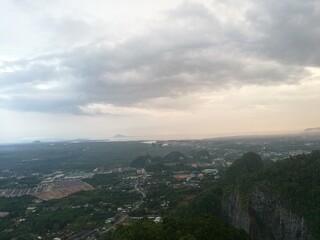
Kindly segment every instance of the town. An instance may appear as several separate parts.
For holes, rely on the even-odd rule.
[[[300,153],[308,153],[311,148],[320,147],[320,138],[308,137],[290,139],[280,148],[278,144],[283,139],[277,138],[200,140],[186,141],[155,141],[147,142],[103,143],[81,142],[76,144],[62,143],[35,143],[28,146],[23,145],[13,146],[1,146],[2,158],[0,165],[8,167],[0,172],[0,227],[3,234],[8,237],[23,236],[32,239],[107,239],[118,226],[127,226],[144,218],[155,223],[162,223],[164,216],[181,212],[203,193],[214,186],[219,184],[221,177],[231,164],[244,153],[251,150],[259,153],[265,161],[276,161],[282,157],[294,156]],[[67,152],[67,156],[61,157],[52,168],[44,156],[53,146],[58,156],[62,152]],[[138,146],[139,151],[132,154],[127,152],[121,161],[116,160],[123,151],[115,151],[132,145]],[[14,166],[9,164],[13,151],[18,164]],[[27,150],[22,157],[17,154],[19,148],[30,149],[30,155]],[[109,154],[115,159],[105,162],[105,156]],[[90,150],[96,154],[97,148],[100,152],[101,156],[90,155]],[[68,158],[75,158],[75,161],[68,161]],[[108,145],[112,145],[112,149],[108,149]]]

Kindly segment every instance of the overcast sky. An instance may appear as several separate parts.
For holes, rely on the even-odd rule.
[[[119,133],[130,136],[212,137],[216,136],[261,133],[279,133],[300,131],[307,127],[320,127],[320,2],[316,0],[199,0],[195,1],[173,0],[67,0],[44,1],[40,0],[0,0],[0,142],[58,138],[80,138],[103,139]]]

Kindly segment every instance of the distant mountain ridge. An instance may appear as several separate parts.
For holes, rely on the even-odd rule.
[[[318,131],[320,131],[320,127],[316,127],[314,128],[308,128],[304,129],[305,132]]]
[[[150,165],[161,164],[180,163],[187,163],[190,159],[184,154],[180,152],[176,151],[173,151],[167,154],[163,157],[156,156],[152,157],[152,156],[148,154],[146,155],[140,156],[134,159],[130,164],[131,167],[141,168]]]

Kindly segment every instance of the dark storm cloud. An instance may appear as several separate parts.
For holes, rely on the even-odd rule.
[[[78,108],[79,104],[81,104],[81,100],[77,99],[48,99],[46,98],[38,99],[31,97],[27,96],[29,97],[16,97],[13,99],[9,101],[5,100],[2,101],[2,106],[9,109],[17,109],[21,111],[41,112],[62,113],[83,114],[83,112]]]
[[[254,1],[254,5],[247,13],[247,18],[252,26],[252,31],[258,33],[262,36],[257,42],[257,46],[256,51],[260,54],[273,58],[288,64],[293,64],[307,66],[320,66],[320,50],[319,46],[320,40],[320,30],[319,26],[320,20],[320,2],[316,0],[309,0],[305,1],[297,0],[286,0],[282,1],[270,0],[267,1],[260,0]]]
[[[168,12],[161,25],[154,27],[142,35],[130,38],[125,41],[112,43],[108,40],[103,40],[57,55],[45,56],[34,59],[17,62],[3,62],[0,68],[10,70],[0,73],[0,95],[4,96],[0,102],[0,107],[27,111],[80,113],[79,107],[92,103],[105,103],[120,106],[130,106],[161,97],[175,98],[186,94],[230,87],[239,87],[250,84],[257,85],[266,85],[296,82],[308,74],[303,67],[307,65],[319,65],[319,51],[316,47],[319,39],[319,29],[316,24],[320,19],[316,1],[269,1],[258,1],[247,11],[246,18],[250,27],[220,22],[209,9],[203,5],[190,2],[186,2],[175,9]],[[54,81],[55,87],[36,87],[40,84],[46,84]],[[79,22],[73,22],[77,27]],[[69,27],[63,27],[62,32]]]

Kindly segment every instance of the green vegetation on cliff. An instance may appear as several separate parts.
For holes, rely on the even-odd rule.
[[[261,157],[257,154],[253,152],[249,152],[245,154],[239,159],[235,160],[228,170],[227,171],[224,178],[224,182],[227,184],[231,184],[235,182],[238,178],[249,174],[254,172],[262,168],[263,164]]]
[[[216,219],[217,218],[205,216],[207,217],[183,218],[165,218],[163,223],[154,223],[147,220],[143,220],[126,227],[118,228],[113,235],[113,240],[205,240],[249,240],[248,235],[242,230],[235,229],[230,225]]]
[[[304,154],[296,156],[283,160],[272,163],[265,164],[265,166],[261,168],[260,164],[256,165],[257,169],[251,172],[247,172],[244,166],[246,164],[239,166],[237,161],[233,164],[227,172],[226,177],[230,177],[227,181],[234,184],[243,196],[247,196],[250,194],[250,190],[255,186],[262,186],[272,194],[280,196],[287,206],[292,212],[305,219],[308,227],[311,232],[314,239],[320,239],[320,174],[320,151],[318,150],[308,154]]]

